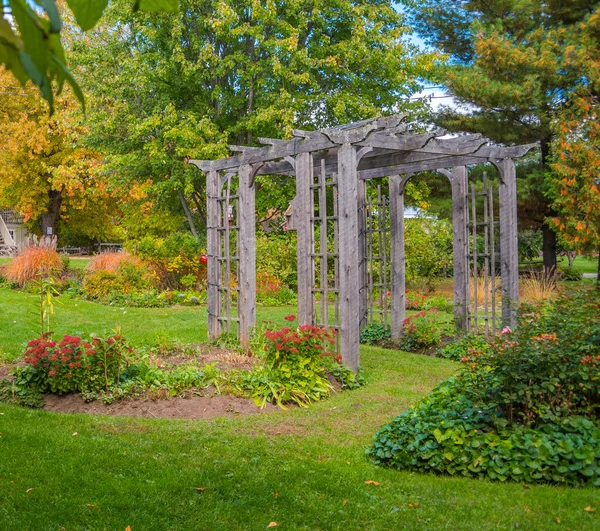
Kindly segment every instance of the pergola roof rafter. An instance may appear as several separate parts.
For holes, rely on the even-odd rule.
[[[229,146],[231,151],[239,152],[238,155],[213,161],[197,160],[189,161],[204,171],[234,171],[245,164],[263,164],[257,173],[261,175],[293,175],[295,171],[290,158],[303,153],[313,153],[314,168],[319,168],[324,159],[327,172],[337,172],[338,152],[341,145],[351,144],[359,148],[371,148],[361,160],[358,167],[359,177],[369,179],[402,173],[432,170],[485,162],[492,162],[509,158],[519,158],[535,147],[535,144],[512,147],[496,146],[480,134],[466,134],[450,137],[441,129],[426,133],[413,133],[403,121],[404,114],[381,118],[371,119],[342,126],[313,131],[292,130],[294,138],[287,140],[264,138],[258,140],[267,147]]]

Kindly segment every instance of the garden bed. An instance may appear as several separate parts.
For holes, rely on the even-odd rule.
[[[45,410],[61,413],[80,413],[98,415],[151,418],[186,419],[203,419],[217,417],[231,417],[261,414],[281,409],[271,404],[267,404],[262,409],[256,406],[253,400],[231,396],[218,394],[215,388],[210,388],[200,391],[191,391],[184,396],[135,399],[127,398],[108,404],[98,400],[86,404],[79,393],[72,393],[65,395],[48,395],[44,396]]]

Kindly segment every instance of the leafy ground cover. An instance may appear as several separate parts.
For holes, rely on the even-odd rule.
[[[380,430],[369,452],[378,464],[399,468],[504,480],[600,485],[600,320],[597,313],[600,303],[597,292],[590,290],[561,296],[558,300],[534,307],[523,305],[518,328],[512,332],[507,326],[490,345],[476,343],[469,339],[465,341],[464,371],[444,382],[427,398]]]

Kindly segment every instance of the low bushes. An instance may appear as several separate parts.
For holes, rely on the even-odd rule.
[[[408,350],[424,350],[441,344],[443,335],[451,331],[450,325],[441,312],[435,308],[428,310],[424,310],[408,317],[403,322],[403,333],[401,341],[401,348]]]
[[[84,295],[90,299],[105,302],[114,294],[128,295],[134,293],[140,293],[154,289],[155,282],[146,266],[138,258],[125,253],[105,253],[93,257],[88,265],[82,286]]]
[[[519,327],[515,332],[507,329],[490,345],[471,346],[462,358],[465,368],[459,375],[444,382],[428,398],[381,429],[368,452],[376,462],[387,466],[505,480],[562,482],[571,484],[600,483],[600,320],[598,313],[600,301],[595,293],[587,292],[562,297],[555,303],[547,303],[538,308],[524,307],[521,313]]]

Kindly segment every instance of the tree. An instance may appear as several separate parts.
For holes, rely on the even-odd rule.
[[[107,168],[121,182],[137,179],[153,178],[155,200],[169,202],[181,189],[190,203],[198,209],[197,221],[202,222],[205,188],[197,172],[183,164],[184,157],[217,158],[229,154],[228,144],[256,144],[259,136],[289,137],[292,128],[314,128],[406,109],[422,117],[424,106],[419,102],[409,102],[409,96],[419,89],[419,80],[436,58],[435,54],[420,55],[404,40],[404,22],[389,0],[303,0],[260,2],[248,0],[183,0],[177,14],[131,13],[125,0],[112,2],[101,25],[88,35],[73,34],[70,50],[90,97],[91,145],[105,153]],[[259,178],[259,214],[264,217],[272,209],[284,210],[293,190],[293,179]],[[95,76],[85,75],[93,69]]]
[[[578,25],[567,50],[567,58],[570,67],[584,73],[585,79],[569,97],[568,103],[560,113],[554,125],[555,135],[552,147],[553,162],[547,175],[548,193],[557,214],[552,221],[565,240],[569,242],[576,248],[586,250],[594,249],[599,251],[598,286],[600,290],[600,176],[599,171],[600,163],[600,7]]]
[[[2,68],[0,72],[0,84],[3,88],[0,97],[0,117],[3,125],[0,131],[0,142],[3,147],[0,153],[0,204],[12,207],[23,215],[33,231],[43,234],[56,234],[60,224],[69,223],[71,234],[95,239],[109,234],[113,223],[117,201],[109,189],[107,183],[94,173],[99,163],[98,153],[78,145],[78,139],[86,134],[85,128],[78,124],[72,113],[77,106],[74,96],[66,93],[56,100],[56,111],[51,117],[48,113],[45,102],[30,84],[21,90],[13,76]]]
[[[559,0],[403,0],[412,22],[429,43],[449,54],[450,63],[436,70],[434,79],[445,84],[458,101],[467,107],[463,113],[446,108],[437,121],[450,129],[482,132],[491,139],[505,143],[540,142],[541,157],[539,168],[529,174],[525,197],[521,196],[522,212],[528,212],[531,220],[542,226],[544,235],[544,265],[547,270],[556,267],[556,236],[547,220],[553,213],[544,194],[544,172],[547,168],[554,132],[552,125],[558,111],[564,106],[569,93],[582,81],[582,73],[568,64],[566,45],[575,27],[599,3],[586,0],[574,0],[567,2]]]
[[[56,82],[59,94],[65,81],[70,85],[78,99],[83,103],[84,97],[77,83],[68,69],[60,34],[62,27],[62,21],[56,0],[38,0],[34,3],[26,0],[2,0],[3,13],[0,17],[0,66],[4,65],[24,85],[29,81],[36,85],[53,110],[54,96],[53,83]],[[108,4],[108,0],[65,0],[75,17],[79,27],[83,30],[91,29],[97,22]],[[139,9],[150,11],[173,11],[177,9],[177,0],[135,0],[132,7],[135,12]]]

